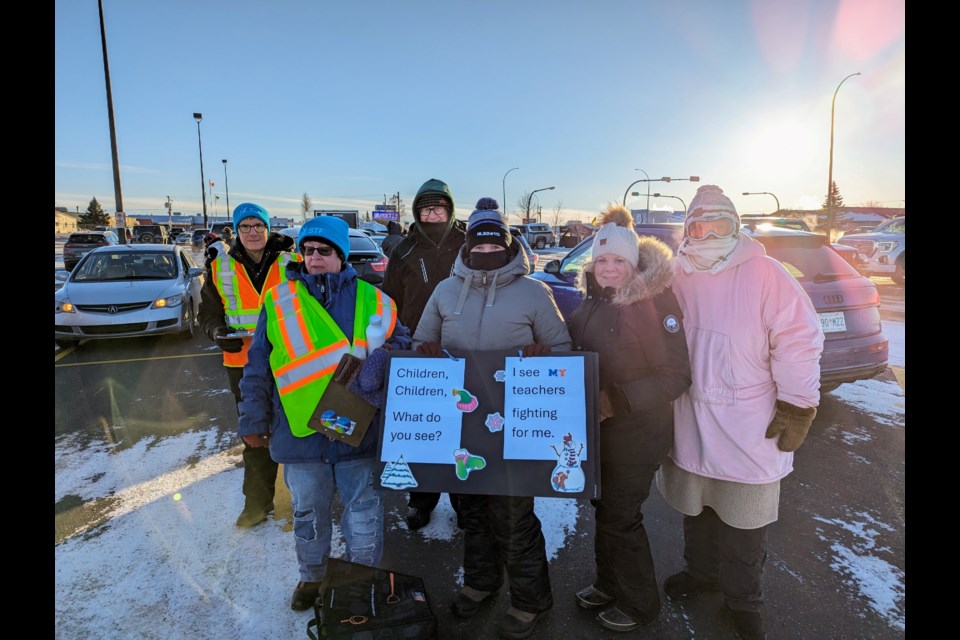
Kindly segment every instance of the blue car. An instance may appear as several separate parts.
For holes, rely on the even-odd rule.
[[[872,378],[886,371],[888,364],[888,340],[882,331],[880,316],[880,297],[875,283],[862,275],[831,246],[823,235],[774,226],[758,225],[754,229],[743,225],[740,231],[763,244],[768,255],[780,261],[799,282],[812,301],[820,319],[825,338],[821,362],[821,392],[825,393],[836,389],[840,384]],[[593,240],[591,236],[582,241],[563,258],[550,261],[540,271],[529,275],[549,285],[561,312],[566,320],[581,301],[574,282],[580,270],[589,259]],[[663,241],[676,253],[683,236],[683,223],[645,223],[635,225],[634,230],[640,235],[654,236]]]

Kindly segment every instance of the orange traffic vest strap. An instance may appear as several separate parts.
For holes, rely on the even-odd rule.
[[[343,355],[362,349],[365,356],[366,348],[365,330],[371,315],[378,313],[383,316],[383,324],[390,329],[387,335],[391,335],[396,321],[396,305],[386,294],[363,280],[357,280],[357,293],[354,315],[354,340],[352,345],[330,315],[300,281],[289,281],[269,290],[266,295],[264,306],[267,317],[267,335],[273,347],[270,357],[270,364],[283,408],[292,432],[296,437],[306,437],[316,432],[307,425]]]
[[[224,306],[226,324],[238,329],[255,330],[265,292],[281,282],[286,265],[291,262],[300,260],[299,256],[291,252],[281,252],[269,269],[260,293],[258,293],[244,267],[225,252],[220,252],[210,266],[213,279]],[[243,367],[247,361],[247,354],[252,338],[243,338],[242,351],[234,353],[223,351],[223,362],[224,366]]]

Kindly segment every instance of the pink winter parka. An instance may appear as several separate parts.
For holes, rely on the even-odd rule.
[[[802,287],[777,260],[767,256],[762,244],[743,234],[727,266],[715,272],[687,272],[677,264],[673,286],[682,310],[693,378],[692,386],[674,401],[675,439],[670,458],[682,469],[705,477],[751,484],[765,484],[779,480],[792,472],[793,453],[779,451],[776,438],[765,438],[765,432],[774,415],[776,399],[804,408],[819,405],[820,358],[824,339],[816,311]]]

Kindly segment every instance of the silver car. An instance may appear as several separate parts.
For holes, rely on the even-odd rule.
[[[186,338],[194,336],[205,271],[194,262],[188,248],[177,245],[134,244],[101,247],[88,252],[70,273],[59,272],[54,276],[63,280],[63,286],[55,292],[55,343],[61,347],[73,346],[81,340],[123,338],[167,334],[180,334]]]

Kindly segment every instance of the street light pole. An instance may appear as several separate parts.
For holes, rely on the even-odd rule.
[[[691,176],[688,178],[674,178],[665,176],[658,179],[640,179],[633,182],[628,186],[624,194],[622,204],[625,208],[626,203],[626,199],[632,187],[641,182],[647,182],[649,187],[649,182],[657,181],[661,182],[684,181],[699,182],[699,176]]]
[[[201,181],[201,185],[203,209],[203,220],[204,228],[208,228],[208,219],[206,203],[206,182],[204,176],[202,153],[202,144],[200,130],[200,123],[202,119],[202,113],[193,113],[193,116],[197,123],[199,153],[200,159]]]
[[[647,190],[646,209],[649,213],[650,199],[650,182],[648,174],[642,169],[634,169],[640,171],[644,173],[645,177],[647,180]],[[624,205],[625,207],[625,200]]]
[[[225,183],[226,200],[227,212],[227,220],[231,219],[231,213],[229,201],[229,189],[227,179],[227,159],[222,159],[223,167],[224,165]]]
[[[121,244],[126,244],[126,230],[125,215],[123,211],[122,191],[120,178],[117,141],[110,75],[103,13],[102,0],[98,0],[100,27],[108,112],[108,116],[113,168],[113,176],[115,195],[115,220],[117,227],[118,239]]]
[[[526,209],[526,214],[525,219],[529,219],[529,215],[530,205],[532,201],[533,196],[540,191],[553,190],[555,189],[555,186],[545,188],[537,189],[531,192],[529,197],[528,197]]]
[[[507,208],[505,192],[505,180],[508,174],[514,170],[520,169],[518,167],[514,167],[509,170],[505,173],[502,181],[503,195],[503,204],[502,202],[503,213],[508,223],[509,223],[509,215],[507,211]]]
[[[744,192],[741,194],[745,196],[752,195],[768,195],[772,196],[775,200],[777,205],[777,211],[778,213],[781,209],[779,201],[776,195],[770,192]]]
[[[172,230],[172,201],[169,195],[165,197],[168,199],[165,205],[168,210],[168,230]]]
[[[666,197],[672,198],[680,200],[680,201],[683,206],[684,214],[685,218],[687,208],[685,202],[680,197],[658,193],[654,193],[653,195],[655,198]],[[637,192],[632,195],[639,195]]]
[[[861,75],[860,71],[846,76],[838,85],[833,95],[831,107],[831,117],[829,155],[828,184],[827,199],[827,225],[826,234],[829,242],[831,237],[833,222],[833,182],[832,178],[833,164],[834,134],[834,112],[836,97],[842,84],[848,79],[854,76]]]

